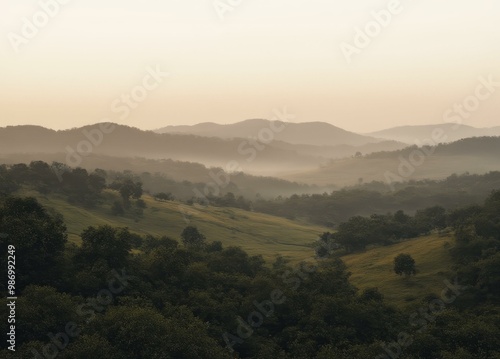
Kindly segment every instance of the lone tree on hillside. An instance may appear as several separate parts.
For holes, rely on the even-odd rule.
[[[201,233],[199,231],[196,227],[192,226],[189,226],[185,227],[181,234],[181,237],[183,242],[186,247],[201,247],[205,244],[205,240],[207,238]]]
[[[413,274],[414,276],[416,273],[415,260],[408,254],[403,254],[403,253],[394,258],[394,270],[396,274],[401,275],[409,276]]]

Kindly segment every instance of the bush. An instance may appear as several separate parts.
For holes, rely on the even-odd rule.
[[[111,211],[113,215],[119,216],[124,215],[125,211],[122,204],[118,201],[115,201],[112,206]]]

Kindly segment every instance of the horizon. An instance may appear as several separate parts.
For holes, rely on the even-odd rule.
[[[193,124],[183,125],[171,125],[155,128],[142,128],[138,126],[130,124],[124,124],[116,122],[98,122],[85,124],[81,126],[75,126],[64,128],[53,128],[42,125],[26,123],[27,124],[20,124],[0,126],[0,128],[15,127],[40,127],[55,131],[66,131],[83,128],[89,126],[96,126],[105,123],[109,123],[114,125],[130,127],[143,131],[152,131],[154,132],[168,127],[187,126],[195,126],[203,124],[222,125],[228,126],[248,121],[260,120],[269,121],[274,121],[267,119],[262,119],[255,118],[229,123],[219,123],[206,121]],[[402,125],[391,127],[378,129],[370,132],[357,132],[348,130],[332,123],[321,121],[290,122],[278,120],[273,120],[291,124],[299,124],[322,123],[327,124],[352,133],[369,136],[372,133],[374,133],[401,127],[416,127],[439,126],[450,126],[455,125],[452,123],[443,123],[410,125]],[[500,125],[483,127],[475,126],[468,124],[461,124],[460,127],[468,127],[478,129],[487,129],[500,127]]]

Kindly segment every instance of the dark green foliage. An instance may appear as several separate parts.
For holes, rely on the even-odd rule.
[[[125,214],[125,210],[123,207],[122,203],[118,201],[114,201],[112,206],[111,209],[111,213],[116,216],[122,216]]]
[[[201,233],[199,231],[195,226],[188,226],[182,231],[181,236],[183,243],[186,247],[201,248],[205,243],[205,241],[206,237]]]
[[[416,274],[416,270],[415,261],[409,254],[403,254],[403,253],[394,258],[394,272],[399,275],[411,276]]]
[[[6,279],[8,245],[15,245],[16,265],[16,288],[20,290],[29,284],[45,284],[54,285],[58,284],[59,272],[62,264],[64,247],[67,240],[66,229],[61,216],[49,214],[34,198],[25,198],[9,197],[2,203],[0,202],[0,242],[0,247],[3,254],[0,258],[1,271]],[[5,285],[6,281],[0,282],[0,289]]]
[[[146,202],[144,200],[140,199],[139,198],[136,202],[136,207],[141,208],[139,209],[143,209],[147,208]]]
[[[129,255],[129,251],[132,246],[134,236],[126,229],[116,229],[106,225],[98,228],[90,227],[83,231],[81,235],[82,240],[82,244],[76,255],[76,261],[83,266],[91,266],[99,260],[104,260],[109,268],[124,268],[127,264],[127,259]]]
[[[337,233],[324,233],[320,240],[320,245],[317,251],[318,255],[322,256],[325,252],[326,248],[335,249],[339,246],[343,246],[347,252],[362,251],[369,245],[389,245],[404,239],[411,238],[428,232],[436,226],[441,226],[442,222],[436,223],[427,222],[423,225],[423,217],[427,210],[423,210],[420,215],[413,217],[408,216],[402,211],[398,211],[394,214],[380,215],[374,214],[369,217],[356,216],[351,218],[347,221],[339,224]],[[435,210],[433,207],[430,212]],[[446,220],[446,215],[443,219]]]
[[[341,259],[328,255],[293,265],[280,256],[272,266],[236,247],[224,247],[217,241],[207,244],[203,235],[193,226],[183,230],[184,247],[168,237],[138,236],[128,231],[107,226],[90,227],[82,231],[82,247],[68,246],[64,252],[65,229],[60,217],[50,214],[33,199],[5,198],[0,205],[0,229],[2,246],[14,239],[23,257],[19,253],[21,279],[26,285],[19,287],[17,352],[14,356],[5,349],[0,351],[0,358],[33,358],[32,348],[40,351],[51,342],[48,334],[62,332],[69,321],[76,323],[81,333],[70,339],[65,349],[60,350],[57,358],[70,359],[99,358],[123,359],[130,358],[203,359],[207,358],[276,359],[343,359],[390,358],[383,349],[389,347],[402,359],[499,358],[500,289],[500,240],[495,230],[500,217],[499,194],[495,191],[483,205],[454,212],[448,215],[440,208],[425,209],[412,217],[399,210],[393,214],[354,217],[338,227],[341,234],[325,232],[319,240],[328,250],[330,244],[342,241],[354,250],[369,244],[384,243],[387,237],[402,238],[410,233],[442,228],[443,223],[452,225],[456,231],[456,243],[450,249],[456,264],[460,290],[447,289],[423,298],[422,305],[402,310],[385,305],[383,294],[373,287],[360,292],[350,284],[348,271]],[[100,300],[117,272],[122,273],[127,272],[125,287],[104,304]],[[400,349],[393,343],[403,331],[409,334],[413,344]],[[414,274],[414,263],[408,255],[399,255],[404,259],[401,273]],[[250,335],[235,341],[243,323],[253,323]],[[77,311],[82,304],[87,311],[84,316]],[[276,291],[280,293],[278,300],[270,301]],[[0,320],[6,322],[5,311],[1,311]],[[435,302],[446,297],[446,303]],[[19,174],[27,170],[19,166]],[[132,254],[131,247],[140,249]],[[234,351],[227,350],[228,342]]]
[[[98,202],[100,194],[106,186],[105,172],[101,170],[97,170],[93,173],[88,173],[86,169],[78,168],[72,169],[61,163],[54,163],[50,166],[46,163],[42,161],[32,161],[29,165],[23,164],[16,164],[8,166],[0,166],[0,193],[5,195],[14,193],[22,185],[30,187],[43,194],[47,194],[52,192],[56,192],[65,194],[70,202],[78,203],[88,206],[93,206]]]
[[[419,209],[439,206],[448,210],[452,210],[482,202],[492,190],[500,188],[500,171],[480,175],[472,174],[452,175],[442,181],[432,180],[411,181],[399,184],[394,183],[395,191],[391,190],[387,183],[381,182],[374,182],[343,189],[329,193],[293,195],[288,198],[279,197],[273,200],[259,199],[252,204],[252,208],[257,211],[289,218],[304,218],[316,223],[332,227],[346,221],[355,216],[369,216],[373,214],[385,215],[386,213],[401,210],[412,215]],[[443,225],[442,210],[435,208],[436,219],[434,217],[431,226],[439,227]],[[428,212],[420,215],[422,219],[432,213]],[[417,231],[426,230],[425,222],[421,222],[424,226]]]

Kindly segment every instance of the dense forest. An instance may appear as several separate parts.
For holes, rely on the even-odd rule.
[[[391,190],[387,184],[382,182],[373,182],[345,188],[331,193],[295,195],[285,198],[279,197],[273,200],[260,199],[253,202],[254,210],[275,215],[291,218],[302,218],[312,222],[333,227],[337,226],[351,217],[358,215],[384,214],[401,210],[413,214],[420,209],[438,205],[448,209],[455,209],[472,204],[481,204],[492,190],[500,188],[500,172],[496,171],[482,175],[472,174],[452,175],[443,180],[425,180],[394,184],[394,190]]]
[[[500,191],[490,192],[485,201],[475,205],[455,203],[453,211],[440,206],[422,207],[410,215],[401,209],[385,215],[355,216],[339,222],[338,231],[323,234],[310,260],[294,265],[281,256],[269,264],[259,256],[251,256],[238,247],[223,247],[217,238],[208,238],[195,227],[188,226],[179,234],[181,241],[165,237],[139,236],[124,228],[105,226],[90,226],[81,233],[81,245],[69,244],[63,215],[44,207],[34,198],[15,195],[21,186],[36,185],[40,191],[60,191],[70,200],[88,207],[101,201],[100,192],[106,186],[119,192],[125,210],[139,201],[142,194],[142,183],[124,178],[117,178],[109,182],[101,171],[90,173],[80,169],[65,170],[60,182],[55,183],[48,164],[33,163],[28,166],[2,167],[0,180],[2,192],[0,199],[0,246],[5,254],[15,246],[17,309],[17,350],[14,356],[20,358],[173,358],[245,358],[266,359],[389,358],[500,359],[500,313],[498,307],[500,296]],[[455,234],[455,242],[449,249],[454,261],[455,276],[444,282],[442,293],[432,293],[410,308],[397,308],[387,304],[377,287],[357,290],[349,281],[349,273],[340,256],[347,251],[362,251],[366,246],[386,245],[428,232],[447,229]],[[483,177],[467,176],[448,178],[448,184],[429,182],[414,190],[423,198],[437,196],[439,186],[449,186],[452,181],[496,181],[498,174],[493,173]],[[0,259],[3,278],[7,277],[7,255]],[[0,358],[13,357],[3,340]],[[7,282],[1,281],[0,288],[3,296],[7,297]],[[379,194],[380,198],[402,198],[389,193]],[[8,311],[4,309],[1,320],[7,324]],[[338,192],[344,195],[361,191],[355,189]],[[357,205],[369,206],[370,199]],[[479,190],[470,193],[480,197]]]

